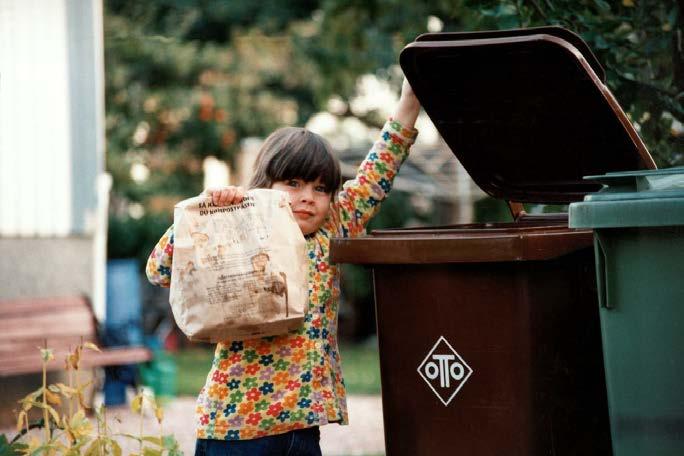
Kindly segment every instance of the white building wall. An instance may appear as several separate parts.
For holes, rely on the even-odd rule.
[[[86,255],[89,266],[83,267],[83,258],[79,259],[80,270],[92,274],[88,288],[83,290],[83,279],[75,280],[74,290],[87,294],[93,299],[97,314],[103,315],[106,217],[106,177],[104,173],[104,82],[102,8],[101,0],[0,0],[0,241],[7,258],[14,257],[13,246],[32,250],[30,241],[52,239],[64,249],[54,251],[54,255],[69,256],[69,242],[77,243],[79,255]],[[34,277],[14,277],[15,288],[7,277],[0,277],[0,298],[19,294]],[[62,263],[50,258],[42,258],[44,265]],[[23,265],[24,274],[32,275],[30,265]],[[43,284],[44,293],[50,294],[51,285]],[[63,288],[61,284],[53,287],[57,291]]]
[[[1,0],[0,5],[0,236],[63,236],[73,234],[94,234],[97,203],[95,181],[104,168],[102,18],[101,3],[93,0]]]
[[[70,231],[72,206],[69,196],[71,186],[69,88],[67,58],[66,10],[64,1],[24,0],[7,0],[0,3],[0,233],[4,235],[65,235]]]

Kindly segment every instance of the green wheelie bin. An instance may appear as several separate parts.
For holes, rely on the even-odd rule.
[[[586,178],[604,185],[602,191],[586,196],[583,202],[573,203],[569,209],[570,228],[593,228],[604,358],[614,456],[675,456],[684,455],[684,340],[684,194],[684,167],[658,170],[611,173]]]

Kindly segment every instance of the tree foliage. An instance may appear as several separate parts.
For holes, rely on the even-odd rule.
[[[483,26],[500,24],[509,27],[525,27],[552,24],[561,25],[580,34],[593,50],[606,70],[608,85],[633,121],[637,123],[641,135],[660,166],[684,165],[684,136],[680,129],[684,118],[684,50],[682,42],[684,23],[681,13],[681,0],[624,0],[620,2],[601,0],[505,1],[476,2],[481,9]]]
[[[353,92],[355,78],[360,74],[384,69],[397,62],[400,49],[419,34],[425,32],[427,17],[434,16],[444,23],[443,31],[460,31],[523,28],[546,25],[561,25],[579,34],[589,44],[606,70],[608,85],[636,124],[660,166],[684,165],[684,136],[681,124],[684,120],[684,20],[681,13],[682,0],[624,0],[620,2],[600,0],[481,0],[404,2],[400,4],[389,0],[377,0],[368,2],[325,1],[322,6],[323,25],[320,36],[304,45],[326,80],[323,86],[325,95],[340,94],[347,96]]]

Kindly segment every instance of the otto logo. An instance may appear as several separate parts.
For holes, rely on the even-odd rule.
[[[418,372],[445,406],[448,405],[465,383],[473,371],[446,340],[442,335],[434,345],[418,368]]]
[[[450,378],[457,381],[462,379],[464,375],[464,365],[454,360],[456,359],[455,355],[447,354],[434,354],[430,357],[435,361],[428,362],[423,369],[425,373],[430,380],[434,380],[439,377],[440,383],[440,387],[445,388],[450,388]]]

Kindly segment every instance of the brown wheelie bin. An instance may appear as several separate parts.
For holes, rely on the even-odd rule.
[[[469,455],[474,456],[609,455],[611,448],[595,278],[591,230],[567,228],[567,213],[526,215],[523,203],[565,205],[601,188],[582,176],[653,167],[655,163],[604,82],[603,71],[582,40],[566,30],[547,27],[538,30],[425,35],[403,49],[401,66],[430,119],[476,183],[491,196],[509,201],[513,222],[410,229],[377,230],[359,239],[334,239],[331,254],[334,262],[370,265],[373,271],[379,344],[386,450],[389,455]]]

